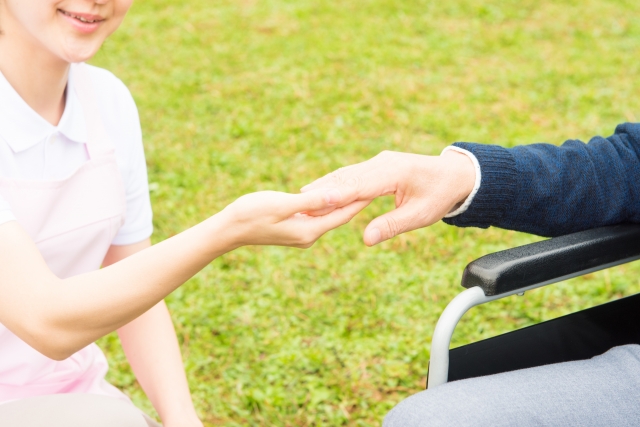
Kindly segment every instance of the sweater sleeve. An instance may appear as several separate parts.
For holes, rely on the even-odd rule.
[[[486,228],[491,226],[527,232],[543,236],[558,236],[596,227],[628,222],[640,224],[640,123],[618,125],[614,134],[608,138],[594,137],[586,144],[578,140],[568,140],[560,147],[549,144],[534,144],[507,149],[499,146],[459,142],[454,144],[473,153],[478,160],[482,171],[482,179],[480,187],[468,209],[461,215],[443,220],[449,224],[464,227],[472,226]]]

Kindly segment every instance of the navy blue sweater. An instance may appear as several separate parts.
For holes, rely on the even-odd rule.
[[[507,149],[499,146],[459,142],[454,144],[473,153],[480,162],[482,178],[480,188],[468,210],[462,214],[452,218],[444,219],[446,223],[462,227],[470,226],[486,228],[491,226],[522,231],[544,236],[557,236],[601,226],[628,222],[640,224],[640,123],[628,123],[617,126],[614,135],[607,138],[595,137],[586,144],[578,140],[568,140],[560,147],[549,144],[534,144]]]

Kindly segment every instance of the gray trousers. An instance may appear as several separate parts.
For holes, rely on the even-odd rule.
[[[0,426],[5,427],[133,427],[162,427],[131,404],[119,399],[103,396],[87,394],[59,394],[24,399],[0,405]]]
[[[448,383],[416,394],[401,402],[387,414],[382,427],[489,426],[493,427],[508,426],[528,427],[533,426],[584,426],[603,427],[640,426],[640,345],[627,345],[614,348],[602,355],[588,360],[556,364]]]

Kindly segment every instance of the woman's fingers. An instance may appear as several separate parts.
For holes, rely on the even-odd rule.
[[[286,204],[283,208],[283,213],[287,216],[302,212],[313,211],[317,211],[335,207],[343,199],[340,191],[334,188],[335,189],[318,189],[299,194],[287,194]]]
[[[359,201],[341,208],[336,208],[331,212],[326,215],[318,217],[314,217],[301,213],[297,213],[291,216],[277,225],[279,237],[275,243],[266,243],[269,244],[277,244],[302,248],[309,248],[323,235],[329,231],[347,223],[358,213],[368,205],[371,201]]]
[[[332,206],[330,207],[313,211],[309,211],[303,212],[307,215],[312,216],[323,216],[328,214],[333,211],[338,207],[336,206]]]
[[[372,200],[366,200],[364,201],[357,201],[343,207],[337,208],[330,213],[323,216],[313,217],[308,219],[312,224],[319,237],[324,233],[347,223],[356,215],[370,204]]]

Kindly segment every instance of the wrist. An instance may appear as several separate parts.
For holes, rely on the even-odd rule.
[[[238,225],[225,209],[212,216],[200,224],[201,229],[199,232],[206,237],[212,256],[217,256],[234,250],[244,245],[243,244],[242,234]]]
[[[479,185],[479,169],[470,156],[462,152],[457,151],[454,147],[448,147],[440,156],[447,171],[448,180],[452,183],[450,187],[453,193],[455,203],[451,212],[456,210],[476,192]]]

